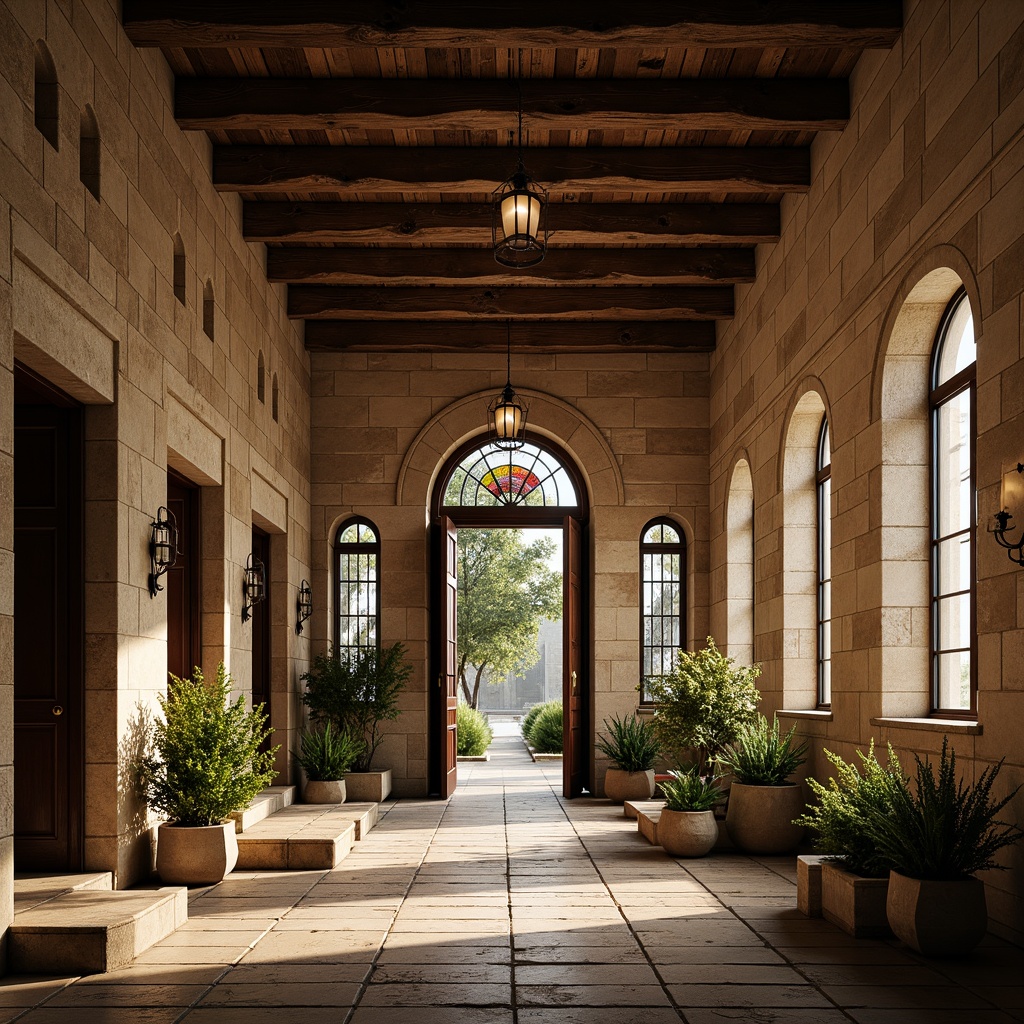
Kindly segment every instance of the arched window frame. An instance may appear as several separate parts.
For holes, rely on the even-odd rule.
[[[932,715],[936,717],[975,719],[977,714],[977,686],[976,533],[977,515],[976,467],[977,413],[976,390],[976,360],[940,382],[941,362],[951,329],[964,307],[972,317],[965,290],[961,288],[950,300],[942,319],[932,353],[929,396],[931,449],[930,524],[930,651],[932,691],[931,698]],[[943,415],[951,413],[954,401],[966,394],[968,403],[968,473],[965,481],[968,491],[968,521],[958,529],[943,534],[943,512],[940,459],[940,443]],[[941,699],[947,684],[943,667],[943,654],[967,654],[969,659],[967,707],[951,707]],[[967,645],[955,648],[943,645],[943,605],[959,597],[967,599],[969,619]],[[968,547],[966,588],[961,577],[959,590],[944,589],[940,563],[942,546],[958,539]]]
[[[687,647],[687,554],[685,534],[680,524],[668,517],[658,517],[647,522],[640,534],[639,550],[640,588],[639,601],[640,635],[639,665],[641,685],[641,705],[651,706],[653,702],[646,690],[646,678],[650,675],[667,674],[674,663],[677,650]],[[662,555],[661,568],[666,555],[679,557],[678,573],[675,582],[678,610],[668,616],[648,614],[648,607],[653,608],[653,588],[665,580],[655,574],[655,558]],[[647,541],[648,534],[659,526],[670,529],[678,536],[678,541]],[[659,619],[660,643],[654,643],[654,619]],[[669,641],[665,642],[665,620],[670,620]],[[659,666],[663,672],[652,671]],[[650,587],[651,601],[647,600]]]
[[[831,708],[832,626],[831,561],[832,528],[831,511],[831,454],[830,431],[827,416],[823,416],[818,440],[816,470],[817,515],[816,523],[817,543],[817,636],[818,708],[825,710]]]
[[[381,582],[381,546],[379,529],[364,516],[353,516],[342,522],[336,531],[334,549],[334,593],[335,597],[334,638],[335,652],[339,658],[349,656],[361,650],[380,648]],[[352,611],[352,593],[362,584],[372,584],[373,592],[366,611]],[[344,533],[356,526],[356,541],[343,541]],[[373,539],[361,539],[363,529],[371,534]],[[353,625],[355,629],[356,642],[350,642]],[[364,635],[369,642],[359,642],[359,638]],[[363,620],[366,624],[364,634]]]

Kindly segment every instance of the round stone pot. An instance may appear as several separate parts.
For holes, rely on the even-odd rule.
[[[346,802],[346,783],[344,779],[326,781],[308,780],[303,790],[303,801],[308,804],[338,804]]]
[[[976,878],[952,881],[915,880],[892,870],[890,874],[886,909],[889,925],[895,935],[914,950],[926,956],[939,958],[967,956],[980,942],[987,932],[987,908],[984,884]]]
[[[613,803],[622,803],[627,800],[648,800],[653,797],[655,790],[655,772],[651,770],[643,772],[628,772],[622,769],[614,768],[608,768],[605,776],[604,787],[606,797]]]
[[[791,824],[804,810],[803,790],[801,784],[788,784],[780,786],[758,786],[732,781],[726,817],[728,833],[734,843],[744,852],[769,855],[787,853],[796,849],[804,833],[803,827]]]
[[[697,857],[704,856],[712,850],[718,840],[719,830],[712,811],[675,811],[663,809],[657,824],[657,841],[667,853],[675,857]]]
[[[238,850],[234,823],[234,822],[201,827],[181,826],[171,823],[160,824],[158,831],[156,867],[163,882],[170,884],[198,886],[216,884],[231,872],[237,862]]]

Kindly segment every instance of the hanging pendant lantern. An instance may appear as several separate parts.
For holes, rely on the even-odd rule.
[[[510,369],[510,321],[506,321],[507,335],[507,380],[503,391],[490,402],[488,408],[488,427],[492,443],[500,449],[511,451],[520,449],[525,442],[528,407],[515,392],[511,384]]]

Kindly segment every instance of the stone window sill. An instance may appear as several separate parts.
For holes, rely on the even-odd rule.
[[[891,728],[896,728],[954,734],[981,735],[983,730],[980,722],[954,719],[924,718],[874,717],[870,720],[872,725]]]
[[[827,709],[809,709],[805,710],[780,710],[775,713],[781,719],[813,720],[829,722],[833,720],[833,714],[831,710]]]

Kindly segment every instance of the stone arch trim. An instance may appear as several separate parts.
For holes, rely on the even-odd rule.
[[[809,375],[801,380],[792,393],[783,419],[777,458],[777,493],[784,493],[785,487],[786,455],[793,416],[804,397],[810,393],[815,392],[822,403],[833,437],[833,450],[836,446],[833,418],[827,391],[818,376]],[[750,471],[753,477],[753,466]],[[730,479],[733,472],[730,468]]]
[[[877,348],[871,383],[871,421],[876,422],[882,418],[886,359],[900,320],[915,292],[922,288],[934,291],[934,303],[946,304],[959,287],[964,287],[972,313],[976,340],[980,345],[983,328],[981,295],[974,271],[966,255],[954,245],[941,244],[922,254],[907,271],[900,282],[887,308]],[[947,281],[936,272],[947,271],[950,277]],[[921,294],[920,303],[928,301],[928,294]],[[933,341],[938,325],[937,319],[929,345]],[[930,288],[926,280],[936,274]]]
[[[570,404],[539,391],[522,388],[516,392],[529,401],[528,435],[533,432],[558,443],[576,463],[586,488],[589,506],[625,504],[625,493],[621,470],[607,439],[596,425]],[[428,509],[437,474],[450,455],[463,443],[483,431],[483,411],[492,394],[491,390],[464,396],[437,412],[420,430],[405,452],[396,482],[396,504],[401,506],[418,505]]]
[[[744,445],[739,445],[731,450],[724,463],[726,467],[725,476],[725,490],[721,507],[721,530],[725,531],[728,525],[729,505],[736,468],[740,461],[746,461],[751,477],[751,487],[753,491],[753,483],[754,471],[753,462],[748,448]]]

